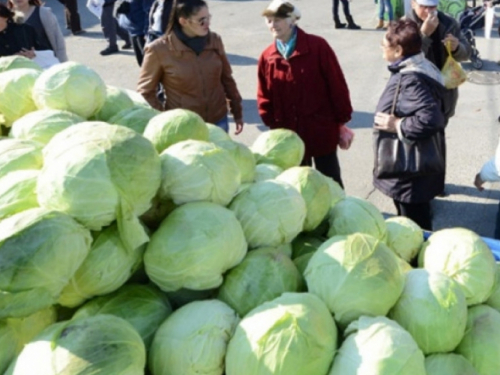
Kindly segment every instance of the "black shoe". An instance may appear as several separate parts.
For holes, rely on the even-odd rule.
[[[344,23],[339,22],[341,21],[334,21],[335,27],[335,29],[341,29],[346,27],[346,24]]]
[[[82,29],[72,32],[74,36],[75,35],[81,35],[86,33],[86,31]]]
[[[346,16],[346,18],[348,22],[347,28],[353,30],[357,30],[361,29],[361,27],[355,24],[354,20],[353,20],[352,16]]]
[[[111,54],[118,53],[119,51],[117,46],[113,47],[108,46],[107,48],[99,52],[102,56],[106,56]]]
[[[121,49],[126,50],[131,49],[132,47],[131,43],[125,43],[121,48]]]

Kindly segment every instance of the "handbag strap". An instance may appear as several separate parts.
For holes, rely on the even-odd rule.
[[[395,110],[396,105],[398,96],[400,91],[401,82],[402,78],[401,74],[399,77],[399,79],[396,88],[395,94],[394,96],[390,114],[393,115]]]

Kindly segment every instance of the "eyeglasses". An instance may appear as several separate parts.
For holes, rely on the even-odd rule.
[[[195,20],[189,19],[189,21],[197,24],[201,26],[204,26],[209,23],[212,17],[212,15],[208,15],[207,17],[203,17],[197,20]]]

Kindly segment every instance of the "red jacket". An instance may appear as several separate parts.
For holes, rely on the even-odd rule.
[[[260,56],[258,67],[258,89],[257,100],[259,113],[264,123],[272,129],[277,128],[286,128],[297,132],[304,142],[306,147],[306,157],[313,157],[325,155],[335,151],[338,144],[339,130],[340,126],[350,121],[352,112],[348,87],[334,52],[323,38],[308,34],[297,27],[297,37],[295,50],[287,61],[277,50],[274,42]]]

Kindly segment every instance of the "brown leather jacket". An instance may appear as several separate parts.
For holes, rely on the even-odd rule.
[[[242,120],[242,100],[233,77],[231,67],[225,53],[222,41],[219,35],[210,31],[206,45],[202,52],[197,56],[195,52],[179,40],[175,33],[171,33],[156,40],[146,47],[137,90],[147,101],[151,106],[159,110],[166,110],[178,108],[188,109],[197,113],[207,122],[214,123],[224,118],[228,111],[228,101],[235,120]],[[166,103],[163,107],[157,97],[157,83],[162,83],[166,96]]]

